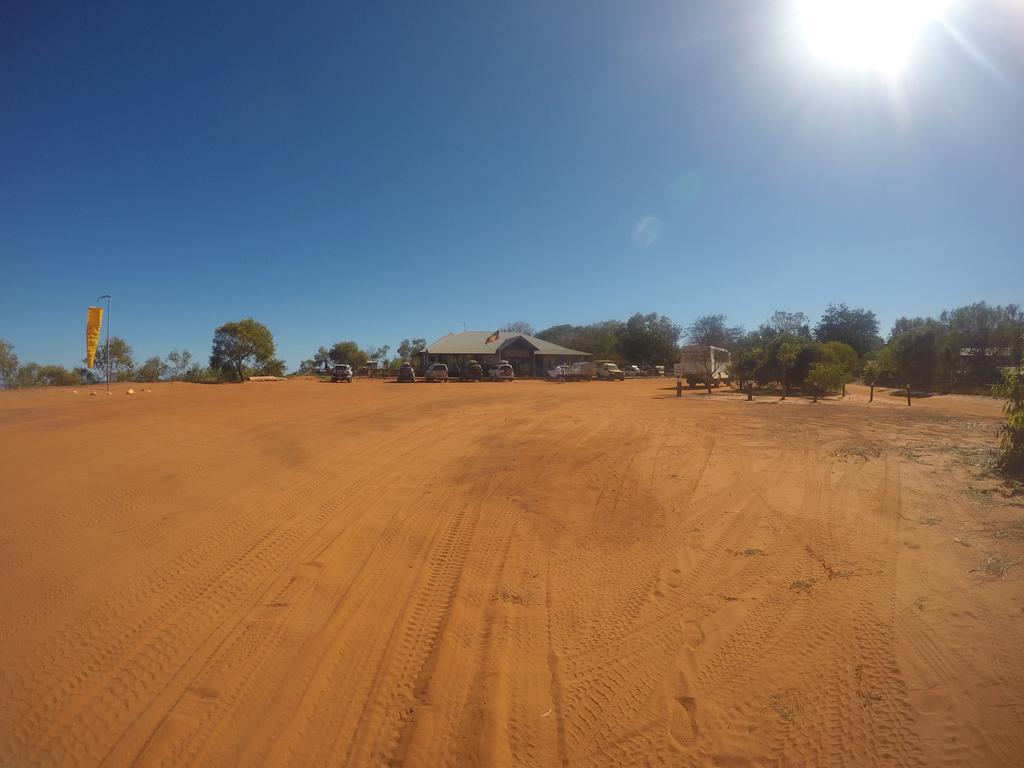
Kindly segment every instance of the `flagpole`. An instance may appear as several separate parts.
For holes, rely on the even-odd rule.
[[[110,309],[111,295],[107,294],[97,298],[97,302],[105,298],[107,301],[107,315],[106,332],[105,355],[106,384],[107,393],[110,394],[110,375],[111,363],[109,355],[110,325]]]

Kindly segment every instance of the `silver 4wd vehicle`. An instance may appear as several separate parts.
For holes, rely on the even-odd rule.
[[[347,383],[351,383],[353,378],[353,372],[351,366],[347,364],[340,364],[334,366],[331,372],[331,380],[334,382],[338,382],[343,381]]]
[[[514,379],[514,371],[511,365],[506,361],[499,361],[499,363],[490,369],[489,374],[492,380],[499,381],[509,381]]]
[[[434,363],[428,367],[425,378],[427,382],[434,382],[438,381],[447,383],[449,376],[447,365],[443,363]]]

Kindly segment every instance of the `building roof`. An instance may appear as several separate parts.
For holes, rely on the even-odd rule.
[[[450,333],[426,347],[428,354],[457,354],[480,355],[494,354],[499,348],[503,348],[516,339],[520,339],[534,349],[537,354],[571,356],[591,356],[590,353],[569,349],[527,334],[500,331],[498,342],[485,343],[491,332],[483,331],[464,331],[456,334]]]

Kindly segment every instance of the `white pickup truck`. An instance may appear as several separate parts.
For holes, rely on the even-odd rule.
[[[548,370],[547,374],[550,379],[560,381],[589,381],[596,377],[596,368],[594,364],[590,362],[577,362],[571,364],[565,363]]]

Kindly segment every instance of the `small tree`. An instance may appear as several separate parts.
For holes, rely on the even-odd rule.
[[[790,342],[783,342],[779,346],[776,357],[782,368],[782,384],[783,390],[781,400],[785,400],[787,396],[790,374],[799,354],[800,348],[797,344]]]
[[[707,315],[699,317],[686,329],[687,338],[691,344],[708,345],[730,348],[736,345],[743,333],[743,328],[739,326],[727,326],[725,314]]]
[[[857,355],[854,349],[846,343],[837,341],[830,341],[822,344],[821,349],[822,361],[839,366],[842,373],[842,396],[845,397],[846,393],[845,385],[852,377],[857,361]]]
[[[19,366],[18,358],[14,353],[13,346],[5,340],[0,339],[0,384],[7,389],[13,387]]]
[[[499,329],[501,331],[505,331],[513,333],[519,333],[533,336],[535,334],[535,330],[533,326],[525,321],[520,320],[506,323],[503,328]]]
[[[166,360],[167,375],[174,380],[181,379],[189,368],[192,361],[192,354],[187,350],[179,351],[175,349],[168,353]]]
[[[730,372],[732,376],[738,380],[741,388],[747,392],[747,400],[752,401],[752,384],[762,363],[763,351],[759,346],[748,349],[741,349],[731,356]]]
[[[36,363],[29,363],[19,367],[14,380],[13,387],[28,387],[74,385],[81,383],[80,376],[59,365],[40,365]]]
[[[928,391],[934,382],[938,361],[938,355],[936,333],[931,327],[919,327],[904,333],[893,342],[893,359],[897,373],[906,388],[908,406],[910,405],[911,389]]]
[[[134,378],[136,365],[132,348],[121,338],[116,336],[109,339],[110,375],[111,381],[125,381]],[[97,378],[102,381],[106,380],[107,362],[107,345],[105,341],[98,345],[94,361],[93,369],[97,374]]]
[[[423,338],[415,338],[411,340],[405,338],[399,345],[397,351],[399,363],[403,361],[410,362],[417,369],[421,367],[417,363],[423,352],[426,348],[426,340]]]
[[[813,397],[813,402],[817,402],[819,397],[824,395],[831,391],[837,391],[843,387],[846,375],[842,364],[834,362],[816,362],[811,364],[806,381],[807,386]]]
[[[1002,381],[993,387],[993,394],[1005,399],[1004,412],[1007,417],[1007,423],[1002,427],[1003,435],[998,463],[1002,471],[1019,476],[1024,475],[1024,359],[1019,366],[1007,368],[1002,373]]]
[[[361,350],[356,342],[352,341],[339,341],[334,343],[327,353],[327,360],[336,365],[347,364],[351,366],[356,367],[366,361],[367,358],[366,353]]]
[[[210,361],[210,368],[226,374],[237,375],[239,381],[244,381],[246,368],[254,368],[260,371],[270,369],[283,371],[284,362],[274,359],[275,347],[271,332],[267,327],[251,318],[247,318],[240,321],[226,323],[215,330]]]
[[[168,367],[157,355],[146,360],[139,368],[136,374],[136,379],[141,382],[148,382],[157,381],[167,373]]]

